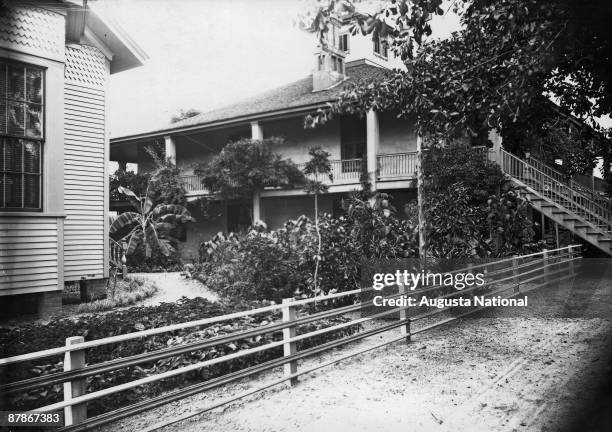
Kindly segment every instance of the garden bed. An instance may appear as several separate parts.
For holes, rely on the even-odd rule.
[[[84,336],[86,341],[153,328],[227,314],[237,311],[233,308],[199,298],[189,299],[184,298],[174,303],[164,303],[157,306],[131,308],[95,315],[84,315],[77,317],[55,320],[47,324],[34,323],[8,329],[0,329],[0,344],[3,348],[3,356],[12,356],[65,345],[65,339],[72,336]],[[85,352],[87,364],[95,364],[182,344],[204,340],[265,325],[280,318],[280,313],[276,312],[223,322],[209,326],[182,330],[89,349]],[[189,384],[212,378],[278,357],[282,355],[282,346],[278,348],[256,353],[149,385],[118,393],[88,404],[88,412],[90,416],[128,405]],[[88,393],[169,370],[277,341],[282,339],[282,332],[278,331],[230,343],[107,373],[95,375],[88,379]],[[63,400],[63,390],[61,385],[55,385],[12,396],[1,402],[7,405],[0,408],[20,411],[33,409]],[[0,373],[7,383],[61,371],[63,367],[60,359],[52,357],[0,369]],[[303,349],[357,332],[358,326],[352,326],[301,341],[298,346]],[[347,321],[343,318],[321,320],[298,327],[298,335]],[[249,309],[267,305],[267,302],[250,302]]]

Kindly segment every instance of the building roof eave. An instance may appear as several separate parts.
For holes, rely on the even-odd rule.
[[[129,142],[139,141],[181,133],[199,131],[204,131],[255,121],[276,119],[295,116],[301,114],[303,115],[325,106],[327,102],[320,102],[318,103],[285,109],[256,113],[194,125],[172,128],[172,127],[160,130],[130,135],[110,139],[110,145],[116,145]]]

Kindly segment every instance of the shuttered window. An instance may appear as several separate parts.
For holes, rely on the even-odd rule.
[[[44,104],[43,92],[44,70],[33,66],[0,60],[0,210],[42,210],[41,193],[42,185],[42,149],[44,134],[43,122]]]

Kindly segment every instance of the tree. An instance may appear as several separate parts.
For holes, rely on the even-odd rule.
[[[139,246],[144,245],[146,258],[150,257],[154,247],[158,247],[164,256],[169,256],[174,250],[169,232],[179,224],[196,221],[183,206],[174,204],[161,204],[155,205],[148,192],[142,199],[130,190],[120,186],[117,190],[126,196],[137,212],[124,212],[116,218],[111,225],[110,230],[111,235],[127,241],[128,245],[126,252],[127,256],[133,254]]]
[[[331,154],[323,149],[319,146],[309,149],[310,160],[304,166],[303,171],[306,176],[312,175],[314,178],[307,180],[304,190],[307,194],[314,194],[314,208],[315,228],[318,240],[318,245],[317,254],[315,257],[314,285],[315,294],[319,291],[318,284],[318,275],[319,265],[321,258],[321,254],[322,242],[319,228],[318,207],[318,195],[327,192],[329,187],[319,179],[323,177],[328,177],[330,181],[333,181],[333,175],[331,169],[331,164],[329,158]]]
[[[153,147],[148,147],[144,149],[151,157],[155,165],[155,169],[149,175],[149,179],[147,196],[151,198],[153,203],[176,204],[184,206],[187,203],[186,194],[181,177],[181,170],[169,159],[164,157],[159,150]]]
[[[353,14],[353,31],[378,36],[392,36],[392,48],[403,58],[406,71],[395,71],[385,80],[364,85],[354,85],[343,93],[337,102],[307,118],[306,125],[315,125],[328,119],[333,115],[347,112],[364,114],[371,108],[379,111],[396,110],[402,118],[416,115],[418,132],[430,142],[449,142],[458,137],[467,137],[481,145],[486,139],[488,131],[495,127],[514,151],[524,150],[533,144],[533,133],[536,129],[545,134],[568,130],[568,125],[577,119],[603,135],[577,136],[578,140],[562,141],[569,147],[561,151],[567,154],[587,153],[588,164],[581,164],[586,169],[592,168],[594,160],[590,155],[594,152],[605,159],[604,175],[609,178],[612,151],[608,131],[599,125],[597,118],[612,112],[612,43],[608,30],[612,4],[605,0],[582,2],[559,0],[544,2],[532,0],[454,0],[449,9],[460,16],[462,29],[445,40],[427,39],[431,33],[430,18],[450,12],[441,8],[442,0],[393,0],[371,18]],[[324,22],[337,8],[321,8],[309,28],[323,38],[327,32]],[[521,128],[527,122],[531,127]],[[518,141],[524,148],[517,148]]]
[[[183,110],[183,109],[178,110],[176,114],[171,117],[171,123],[176,123],[183,120],[193,117],[197,116],[197,115],[201,114],[201,111],[192,108],[192,109]]]
[[[224,199],[243,199],[251,197],[260,192],[266,187],[290,188],[304,185],[305,179],[304,175],[296,165],[289,159],[284,159],[270,148],[274,145],[282,145],[283,141],[279,138],[267,138],[263,140],[242,139],[227,144],[221,151],[207,162],[197,166],[194,173],[203,177],[202,183],[212,194],[216,194]]]
[[[110,190],[111,200],[119,200],[123,194],[119,193],[118,188],[121,186],[130,190],[140,197],[149,196],[155,205],[160,203],[185,205],[187,201],[186,198],[186,192],[183,186],[180,169],[173,163],[169,159],[165,159],[160,149],[155,146],[150,146],[145,148],[146,153],[150,156],[153,161],[155,167],[151,172],[139,173],[119,169],[110,177]]]

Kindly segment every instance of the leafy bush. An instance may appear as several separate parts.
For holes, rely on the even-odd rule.
[[[130,189],[139,196],[144,196],[146,192],[148,183],[150,178],[150,174],[146,173],[143,174],[119,169],[110,177],[110,201],[118,201],[126,199],[118,190],[119,187],[124,187]]]
[[[281,155],[272,150],[272,146],[282,146],[283,138],[273,137],[261,140],[243,139],[227,143],[222,150],[208,161],[197,166],[193,173],[202,176],[204,188],[226,199],[249,197],[268,186],[284,188],[302,185],[305,181],[304,175],[296,165],[289,159],[283,159]]]
[[[182,270],[183,264],[179,254],[177,251],[171,251],[169,255],[165,256],[155,245],[152,248],[150,257],[146,256],[144,245],[140,245],[131,255],[127,255],[127,265],[129,273],[148,273],[155,272],[178,271]]]
[[[530,251],[539,246],[531,242],[535,233],[527,214],[528,203],[510,188],[500,192],[504,185],[504,176],[497,165],[487,160],[486,149],[465,147],[430,148],[424,157],[425,193],[426,245],[428,256],[445,259],[476,257],[500,257]]]
[[[417,252],[416,227],[408,220],[398,218],[388,203],[389,196],[380,193],[373,204],[355,195],[346,201],[346,215],[335,219],[328,214],[321,214],[318,222],[321,239],[320,254],[317,230],[314,222],[304,216],[288,222],[280,229],[269,231],[258,228],[251,229],[248,233],[234,234],[227,237],[220,234],[210,241],[202,243],[200,250],[201,263],[196,268],[194,276],[222,296],[237,301],[241,299],[274,300],[296,296],[306,297],[331,292],[351,290],[360,287],[360,261],[365,258],[399,258],[415,256]],[[314,283],[314,271],[319,260],[318,284]]]
[[[97,316],[89,315],[71,319],[56,320],[46,324],[28,324],[20,327],[0,330],[0,343],[6,357],[65,345],[66,337],[82,335],[86,341],[230,313],[236,310],[200,298],[190,299],[183,298],[177,302],[148,307],[134,307]],[[280,313],[268,313],[220,323],[203,328],[194,328],[88,349],[86,353],[87,364],[94,364],[190,342],[194,342],[265,325],[280,318]],[[88,415],[94,415],[152,397],[169,390],[198,382],[282,356],[282,347],[233,360],[171,379],[125,391],[88,403]],[[260,336],[149,363],[89,377],[86,391],[92,392],[186,365],[207,360],[282,339],[282,332],[278,331]],[[60,401],[63,397],[61,384],[9,396],[0,400],[1,409],[28,410]],[[0,374],[7,383],[45,374],[62,371],[62,362],[56,357],[0,368]],[[351,334],[358,330],[358,326],[351,326],[346,328],[298,342],[298,348],[303,349]],[[339,318],[322,320],[298,328],[298,334],[346,322],[346,318]],[[251,302],[248,308],[264,306],[270,303]]]
[[[114,308],[132,305],[139,301],[143,300],[150,297],[157,292],[158,288],[152,281],[145,279],[131,276],[118,281],[115,294],[115,299],[107,298],[88,303],[81,303],[77,309],[77,313],[89,313],[110,310]]]

